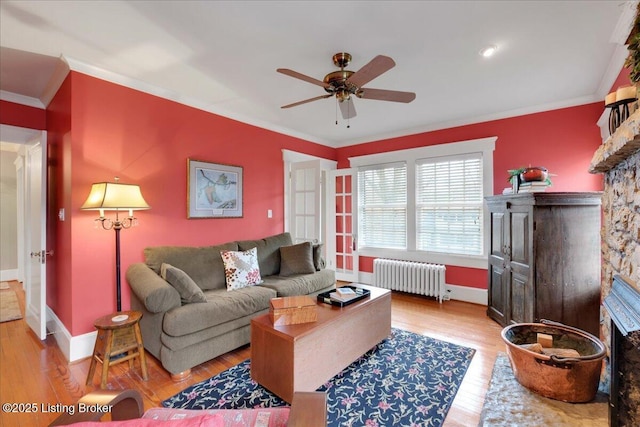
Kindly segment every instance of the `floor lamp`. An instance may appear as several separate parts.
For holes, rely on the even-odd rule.
[[[120,231],[137,225],[137,220],[133,215],[133,210],[145,210],[150,208],[142,196],[141,191],[138,185],[120,183],[117,176],[114,182],[102,182],[93,184],[89,196],[81,208],[84,210],[98,210],[100,215],[95,221],[99,222],[104,230],[108,230],[115,229],[116,271],[116,292],[117,312],[122,311],[121,302],[121,281],[120,258]],[[106,218],[104,214],[105,209],[115,211],[115,219]],[[124,218],[119,218],[119,211],[128,211],[128,216]]]

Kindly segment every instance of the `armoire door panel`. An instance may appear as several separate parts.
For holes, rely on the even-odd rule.
[[[525,265],[529,265],[530,261],[530,222],[530,213],[528,210],[525,212],[511,212],[510,217],[511,230],[510,231],[510,254],[511,262],[513,262]]]

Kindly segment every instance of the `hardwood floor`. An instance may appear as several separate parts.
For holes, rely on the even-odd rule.
[[[0,323],[0,402],[5,403],[35,403],[36,414],[0,412],[0,426],[25,426],[46,425],[58,415],[54,404],[70,405],[85,393],[99,388],[99,374],[96,374],[91,386],[85,386],[89,365],[89,358],[69,364],[58,348],[52,335],[40,342],[23,320]],[[505,350],[500,337],[501,327],[485,315],[486,307],[457,301],[446,301],[441,305],[431,298],[393,292],[392,300],[392,326],[476,349],[473,360],[443,425],[450,427],[477,426],[497,353]],[[248,345],[192,369],[192,376],[186,380],[178,383],[174,382],[153,356],[147,356],[149,381],[142,381],[137,361],[133,370],[129,370],[127,362],[109,368],[108,389],[137,388],[144,397],[145,410],[157,406],[164,400],[190,385],[208,378],[248,358],[250,354]],[[20,306],[24,314],[24,295],[18,282],[10,282],[11,288],[17,291]]]

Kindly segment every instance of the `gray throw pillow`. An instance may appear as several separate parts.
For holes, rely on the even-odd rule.
[[[322,248],[323,244],[321,243],[319,244],[314,244],[313,247],[313,260],[316,271],[320,271],[321,269],[325,268],[325,261],[322,256]]]
[[[161,266],[161,277],[174,287],[180,295],[182,304],[196,303],[201,302],[207,302],[206,298],[203,292],[191,278],[183,271],[167,263],[163,263]]]
[[[288,246],[284,246],[280,247],[280,255],[281,259],[280,268],[280,276],[289,276],[295,274],[301,274],[314,273],[316,270],[313,259],[313,253],[312,244],[309,242],[304,242],[299,244]]]

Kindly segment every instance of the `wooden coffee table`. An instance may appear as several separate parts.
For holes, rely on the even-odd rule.
[[[289,403],[292,401],[294,391],[314,391],[353,362],[359,357],[391,334],[391,291],[361,284],[351,284],[371,291],[370,297],[342,308],[318,302],[318,320],[314,322],[274,327],[268,315],[257,316],[251,320],[251,377],[257,382]]]

